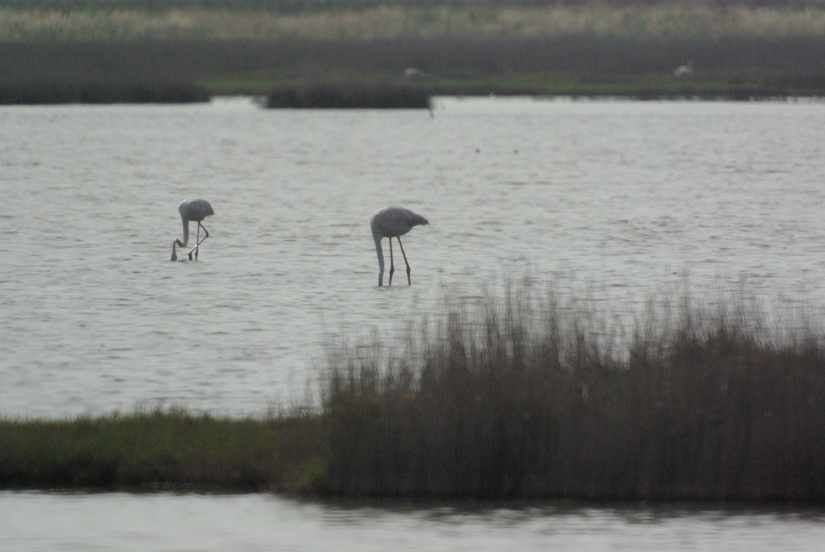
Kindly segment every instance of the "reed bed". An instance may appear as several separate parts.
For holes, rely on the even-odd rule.
[[[147,82],[131,82],[104,80],[75,80],[14,82],[6,82],[0,77],[0,105],[75,104],[92,104],[137,103],[141,104],[158,103],[163,104],[205,102],[210,99],[210,94],[204,88],[189,82]]]
[[[630,97],[644,99],[677,98],[743,99],[796,96],[823,96],[825,88],[825,2],[813,0],[774,3],[757,0],[688,2],[664,1],[593,1],[475,0],[406,2],[399,0],[345,0],[340,2],[283,0],[122,0],[86,0],[68,4],[60,0],[0,0],[0,94],[6,104],[102,101],[193,101],[207,94],[267,94],[280,97],[272,102],[307,104],[310,97],[323,101],[349,96],[355,82],[375,96],[379,88],[398,84],[406,67],[418,67],[429,76],[420,86],[430,95],[514,94]],[[696,72],[688,79],[674,79],[673,69],[693,59]],[[191,91],[182,95],[179,82]]]
[[[0,428],[0,488],[100,488],[259,490],[276,488],[283,491],[297,490],[313,472],[312,460],[319,454],[314,448],[324,443],[317,433],[318,424],[299,415],[240,419],[190,413],[179,409],[156,409],[94,417],[88,416],[62,420],[1,420]]]
[[[0,2],[0,40],[81,40],[210,39],[251,40],[294,39],[350,39],[365,40],[410,38],[429,39],[549,38],[575,35],[593,38],[676,39],[765,38],[808,38],[825,36],[825,5],[815,1],[784,2],[773,4],[761,2],[484,2],[476,1],[407,3],[399,1],[381,2],[364,1],[303,3],[275,1],[229,3],[225,2],[117,2],[79,2],[74,8],[63,2],[7,2]]]
[[[431,109],[430,95],[420,87],[401,85],[379,85],[318,83],[312,85],[297,87],[286,87],[274,90],[268,94],[265,105],[269,108],[360,109]]]
[[[416,86],[430,95],[521,94],[535,95],[728,98],[788,96],[820,96],[825,94],[825,39],[653,41],[571,37],[554,39],[428,40],[317,40],[249,41],[193,40],[85,42],[0,42],[0,95],[10,104],[20,97],[33,104],[41,88],[41,103],[48,103],[57,98],[77,98],[79,89],[99,90],[101,83],[120,84],[127,101],[136,82],[151,88],[162,82],[165,89],[190,89],[180,102],[210,94],[264,94],[280,90],[303,90],[325,86],[398,87],[405,84],[403,71],[412,65],[424,71],[424,77],[416,81]],[[696,71],[690,79],[675,79],[672,69],[689,59],[695,60]]]
[[[777,331],[751,303],[737,298],[719,307],[697,307],[687,299],[651,310],[623,332],[580,304],[566,304],[552,293],[540,301],[521,290],[511,290],[503,301],[488,300],[473,309],[454,301],[437,321],[412,330],[406,350],[383,353],[377,344],[367,356],[357,352],[364,347],[341,347],[330,352],[322,396],[329,451],[328,468],[318,485],[325,493],[358,496],[496,499],[504,498],[555,498],[687,500],[822,500],[825,496],[825,354],[822,339],[807,330]]]

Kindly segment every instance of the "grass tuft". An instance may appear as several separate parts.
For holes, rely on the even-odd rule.
[[[825,416],[825,350],[821,339],[808,332],[768,332],[762,314],[745,304],[703,311],[684,300],[679,310],[652,311],[629,331],[615,331],[580,307],[564,305],[552,294],[538,303],[522,290],[510,290],[503,302],[486,302],[473,311],[462,304],[448,310],[422,339],[409,339],[410,347],[402,353],[359,357],[356,349],[343,348],[329,358],[329,374],[323,388],[323,409],[329,437],[329,468],[321,484],[325,492],[342,495],[492,499],[570,497],[595,499],[814,500],[825,498],[825,429],[819,421]],[[632,336],[620,347],[622,335]]]

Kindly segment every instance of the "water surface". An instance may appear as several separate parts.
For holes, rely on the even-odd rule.
[[[573,503],[476,505],[387,503],[343,503],[301,502],[265,495],[88,494],[0,493],[0,532],[9,548],[18,552],[115,550],[127,551],[316,551],[334,549],[344,551],[440,551],[509,550],[529,551],[563,550],[588,551],[626,550],[647,551],[807,551],[816,549],[825,537],[825,520],[822,511],[745,508],[723,508],[708,506],[585,505]]]
[[[121,409],[160,402],[220,413],[258,413],[303,392],[305,380],[314,377],[329,335],[353,340],[432,313],[442,287],[466,286],[468,295],[478,294],[479,284],[502,274],[530,274],[533,279],[639,301],[672,281],[686,280],[698,287],[722,279],[747,279],[766,296],[804,297],[806,308],[817,310],[825,303],[825,186],[825,105],[820,103],[590,102],[444,98],[437,101],[434,118],[425,111],[263,110],[248,98],[185,106],[0,107],[0,187],[4,203],[0,219],[0,414],[15,416],[54,416]],[[404,240],[414,284],[377,288],[377,264],[368,225],[371,213],[389,204],[401,204],[426,216],[432,225],[415,229]],[[217,213],[205,221],[210,234],[197,262],[169,262],[172,240],[182,236],[177,204],[186,197],[208,198]]]
[[[747,284],[762,300],[796,304],[819,321],[825,304],[825,185],[825,105],[818,103],[587,102],[481,99],[439,99],[433,117],[418,111],[266,111],[243,99],[188,106],[104,106],[0,107],[0,415],[56,417],[166,403],[221,414],[258,414],[287,400],[302,400],[305,382],[317,376],[327,341],[363,339],[435,313],[444,287],[478,298],[486,281],[509,274],[595,298],[633,305],[677,282],[699,289]],[[267,495],[0,493],[0,536],[14,551],[61,550],[372,550],[812,550],[825,539],[821,510],[552,504],[472,506],[297,502]],[[414,284],[377,288],[377,264],[368,226],[370,214],[389,204],[402,204],[426,216],[432,225],[415,229],[404,240]],[[182,234],[176,207],[186,197],[206,197],[216,210],[198,262],[170,262],[171,242]]]

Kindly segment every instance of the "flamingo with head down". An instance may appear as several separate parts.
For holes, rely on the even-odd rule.
[[[402,207],[387,207],[374,214],[371,220],[371,229],[375,243],[379,266],[378,286],[383,286],[384,258],[381,242],[384,237],[389,239],[391,263],[389,274],[389,286],[391,284],[394,268],[392,253],[392,238],[396,238],[400,247],[405,261],[408,280],[408,285],[411,285],[410,274],[411,270],[399,237],[406,234],[414,227],[418,225],[429,225],[428,220],[422,216]]]
[[[205,239],[209,237],[209,233],[201,223],[206,217],[215,214],[209,202],[203,199],[197,199],[191,200],[187,199],[180,203],[178,209],[181,217],[183,228],[183,241],[177,239],[173,241],[173,249],[171,260],[177,261],[176,246],[186,247],[189,240],[189,221],[196,221],[198,224],[198,232],[195,246],[188,254],[189,260],[192,260],[193,251],[197,261],[199,246]],[[199,234],[202,227],[205,233],[203,240],[200,239]]]

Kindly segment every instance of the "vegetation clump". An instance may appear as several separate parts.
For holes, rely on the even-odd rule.
[[[538,2],[519,0],[446,2],[439,0],[411,3],[398,0],[295,1],[291,0],[126,0],[120,1],[0,0],[0,91],[5,103],[36,103],[101,101],[120,93],[124,101],[192,101],[198,94],[160,94],[134,90],[134,83],[186,83],[212,94],[278,95],[274,102],[311,103],[310,98],[333,105],[353,94],[345,89],[356,85],[374,95],[385,86],[399,87],[407,67],[417,67],[427,75],[419,84],[430,95],[530,95],[592,97],[615,96],[642,99],[698,98],[743,100],[795,96],[823,97],[825,86],[825,4],[816,0],[771,3],[758,0],[683,2],[590,1]],[[692,60],[692,72],[679,78],[673,71]],[[101,93],[101,83],[128,83]],[[329,80],[347,82],[330,92]]]
[[[139,82],[84,80],[75,82],[67,81],[33,82],[5,82],[0,78],[0,105],[79,104],[109,104],[118,103],[161,104],[207,102],[211,95],[203,88],[192,83],[174,82]]]
[[[285,87],[271,91],[267,96],[266,107],[273,108],[367,109],[431,109],[429,93],[421,88],[401,85],[377,85],[373,86],[345,84],[316,84],[302,87]]]
[[[267,489],[293,490],[302,482],[302,476],[295,471],[297,466],[308,472],[302,462],[318,455],[311,447],[322,445],[323,440],[316,433],[317,423],[298,416],[234,419],[194,414],[178,409],[156,409],[96,417],[83,416],[65,420],[3,420],[0,427],[0,488],[103,488],[260,490]]]
[[[510,288],[501,299],[471,300],[446,296],[441,314],[412,325],[401,343],[330,344],[320,372],[319,403],[259,418],[222,418],[164,409],[64,420],[0,420],[0,488],[176,488],[274,491],[362,497],[505,499],[528,498],[772,501],[825,501],[825,356],[824,338],[807,323],[772,324],[758,306],[738,296],[710,307],[696,307],[689,298],[655,304],[626,327],[613,325],[585,304],[552,293],[539,297],[527,288]]]
[[[595,499],[818,500],[825,498],[825,382],[825,347],[809,331],[781,337],[767,330],[760,312],[737,308],[704,313],[685,304],[680,313],[646,320],[633,330],[624,353],[602,323],[565,308],[553,297],[538,309],[518,294],[509,294],[504,305],[486,305],[475,313],[452,309],[419,344],[396,356],[358,358],[353,350],[330,356],[331,373],[322,393],[328,440],[328,468],[319,484],[325,492],[344,495],[412,497],[460,497],[480,499],[571,497]]]

